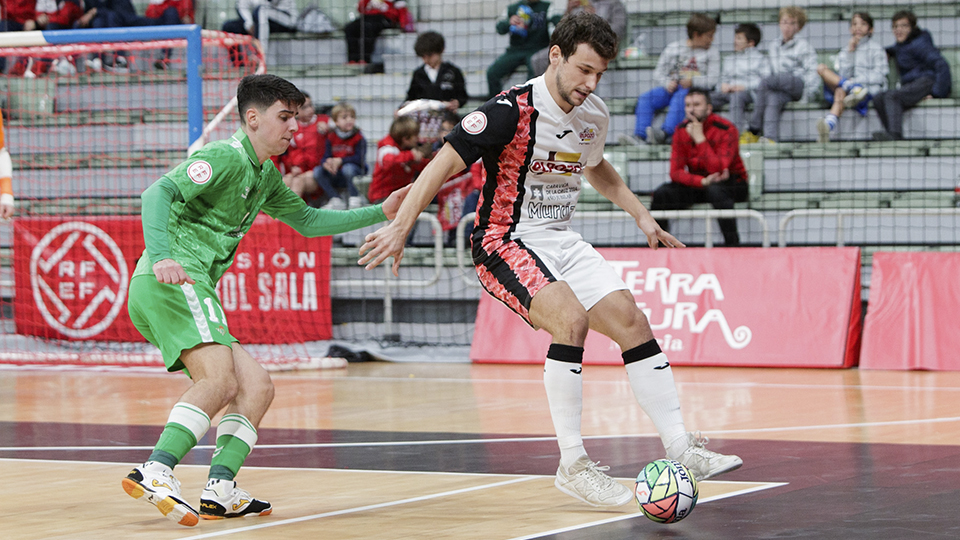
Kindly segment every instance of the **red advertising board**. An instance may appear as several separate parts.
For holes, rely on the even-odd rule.
[[[138,216],[59,216],[46,218],[19,218],[14,223],[15,320],[17,333],[65,340],[144,341],[131,323],[126,309],[127,291],[136,263],[144,248],[141,222]],[[216,286],[233,335],[245,343],[282,343],[329,339],[332,335],[329,288],[330,266],[330,238],[305,238],[280,222],[261,214],[239,247],[235,262]]]
[[[856,364],[860,331],[860,305],[859,248],[731,248],[660,250],[633,248],[599,250],[621,275],[648,318],[664,352],[674,365],[805,367],[848,367]],[[481,297],[470,358],[477,362],[541,363],[552,337],[544,331],[535,331],[499,302],[485,294]],[[619,347],[610,339],[591,330],[585,345],[585,364],[622,364]]]
[[[870,290],[869,308],[865,319],[860,367],[867,369],[893,369],[960,370],[960,331],[957,323],[960,312],[960,253],[898,252],[877,252],[873,256]]]

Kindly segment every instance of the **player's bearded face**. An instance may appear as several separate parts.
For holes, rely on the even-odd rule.
[[[608,62],[601,57],[587,44],[581,43],[573,54],[565,59],[560,58],[560,63],[555,76],[557,89],[560,96],[565,102],[573,106],[580,106],[596,88],[603,73],[606,69]]]

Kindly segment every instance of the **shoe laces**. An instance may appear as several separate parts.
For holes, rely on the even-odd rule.
[[[576,475],[584,478],[595,488],[601,492],[609,488],[613,480],[604,473],[611,468],[608,466],[599,466],[599,462],[595,462],[589,461],[585,468]]]
[[[709,443],[709,438],[703,435],[698,431],[694,433],[691,433],[689,438],[690,446],[689,451],[699,455],[707,459],[710,459],[719,455],[715,452],[706,449],[705,445]]]

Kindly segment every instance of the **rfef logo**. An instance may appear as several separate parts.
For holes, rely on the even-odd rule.
[[[129,284],[128,268],[122,252],[112,238],[100,228],[85,222],[67,222],[51,229],[33,249],[30,259],[30,277],[34,300],[43,318],[49,326],[71,338],[87,338],[97,335],[113,323],[124,304]]]

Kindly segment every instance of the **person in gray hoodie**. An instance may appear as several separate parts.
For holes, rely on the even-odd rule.
[[[887,53],[895,59],[900,78],[899,87],[877,95],[874,100],[874,104],[885,130],[873,133],[874,140],[898,140],[903,138],[903,113],[925,99],[949,97],[951,90],[951,77],[949,65],[934,44],[930,33],[917,27],[917,18],[912,12],[904,10],[894,14],[892,18],[892,29],[897,43],[887,49]]]
[[[815,96],[820,87],[820,79],[817,73],[818,60],[816,51],[807,40],[796,36],[805,25],[808,18],[804,9],[794,6],[780,8],[779,19],[781,39],[774,40],[766,46],[772,72],[769,77],[763,79],[758,89],[754,105],[754,110],[749,122],[749,130],[742,134],[741,145],[757,142],[761,133],[767,141],[775,142],[779,140],[779,130],[780,116],[786,104],[791,101],[808,101]]]
[[[717,108],[729,103],[729,118],[739,131],[747,130],[746,106],[754,101],[755,95],[762,79],[771,74],[769,59],[757,48],[762,38],[762,33],[759,27],[752,23],[742,23],[735,28],[734,45],[735,53],[724,58],[720,75],[720,82],[710,96],[710,100]]]
[[[839,119],[845,108],[853,107],[862,116],[866,116],[871,98],[886,89],[889,70],[889,65],[885,51],[880,45],[872,40],[874,24],[873,18],[866,12],[856,12],[851,16],[850,25],[851,39],[846,47],[839,52],[833,69],[823,63],[818,66],[818,72],[824,83],[824,96],[831,107],[827,115],[816,123],[820,143],[828,142],[831,136],[836,133]]]

